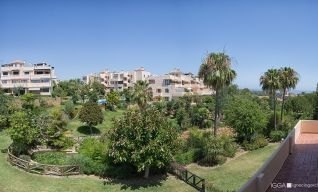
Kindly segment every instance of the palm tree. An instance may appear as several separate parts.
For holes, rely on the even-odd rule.
[[[132,95],[132,100],[137,103],[138,106],[141,111],[144,111],[147,105],[147,102],[152,100],[152,95],[150,91],[149,90],[149,84],[147,81],[143,81],[139,80],[135,83],[134,88]]]
[[[223,89],[224,87],[229,86],[236,76],[236,72],[235,71],[231,69],[231,60],[229,56],[224,53],[212,53],[208,54],[204,61],[201,65],[199,71],[199,78],[203,79],[203,83],[207,86],[215,91],[215,99],[214,124],[214,134],[216,137],[217,131],[217,124],[220,113],[220,93]]]
[[[280,81],[280,73],[278,69],[269,69],[268,71],[264,73],[265,74],[260,77],[260,85],[261,85],[263,90],[267,92],[271,96],[272,106],[272,107],[274,111],[274,126],[275,130],[277,129],[276,122],[276,91],[280,89],[281,86]]]
[[[280,69],[280,78],[281,88],[283,93],[282,97],[281,114],[280,119],[281,117],[281,122],[283,122],[283,112],[284,108],[285,98],[286,91],[292,88],[293,89],[295,88],[299,80],[298,73],[293,69],[289,67],[285,67]]]

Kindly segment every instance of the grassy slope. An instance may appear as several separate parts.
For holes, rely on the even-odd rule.
[[[170,176],[166,179],[155,185],[146,187],[140,186],[134,186],[118,183],[112,183],[104,185],[102,180],[95,177],[84,176],[60,177],[55,177],[43,176],[32,174],[27,173],[15,167],[12,167],[6,160],[6,154],[0,153],[0,192],[57,192],[61,191],[74,192],[102,192],[109,191],[113,192],[122,191],[160,192],[180,191],[189,192],[195,192],[195,190],[191,187],[181,181],[174,178],[175,177]],[[11,142],[8,136],[7,136],[2,132],[0,132],[0,149],[6,148]]]
[[[265,147],[242,155],[228,162],[221,166],[217,167],[202,167],[195,164],[188,165],[188,169],[193,172],[204,178],[209,182],[213,183],[214,186],[220,189],[225,190],[238,190],[262,165],[278,146],[278,144],[272,144]]]
[[[117,110],[113,112],[111,111],[107,111],[103,110],[104,118],[104,119],[103,123],[96,126],[96,128],[100,130],[101,132],[102,133],[109,129],[112,125],[112,121],[110,121],[114,118],[120,117],[124,112],[124,110]],[[77,131],[77,128],[84,125],[84,123],[80,122],[81,121],[77,118],[75,118],[68,123],[67,128],[67,129],[71,131],[72,135],[77,136],[83,136],[88,134],[84,134]]]

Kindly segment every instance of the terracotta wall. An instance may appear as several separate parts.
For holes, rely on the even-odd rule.
[[[301,121],[301,133],[318,133],[318,121],[308,120],[305,120]]]
[[[289,154],[293,152],[293,149],[295,144],[298,137],[302,131],[302,126],[307,126],[312,127],[315,125],[306,122],[303,125],[301,120],[296,125],[293,130],[281,144],[278,148],[264,164],[257,172],[239,191],[242,192],[265,192],[272,182],[283,165]],[[318,121],[313,123],[318,126]],[[317,132],[318,134],[318,129]]]

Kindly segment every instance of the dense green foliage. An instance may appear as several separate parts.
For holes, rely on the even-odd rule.
[[[102,162],[104,162],[107,155],[107,153],[105,143],[103,143],[97,139],[91,138],[86,138],[81,144],[79,149],[79,153],[85,156],[90,158],[95,161]]]
[[[268,145],[268,141],[267,140],[264,136],[259,134],[252,138],[251,139],[249,142],[245,140],[246,141],[243,141],[242,145],[245,150],[255,150],[261,148],[262,148]]]
[[[98,105],[94,102],[86,102],[81,109],[79,114],[79,118],[80,120],[88,125],[90,129],[91,135],[92,133],[92,126],[95,126],[103,122],[104,118],[102,111]]]
[[[32,159],[37,162],[44,164],[57,165],[65,165],[69,164],[71,156],[66,154],[65,152],[37,152],[32,155]]]
[[[6,128],[9,124],[10,107],[11,99],[10,97],[2,93],[0,93],[0,124],[0,130]]]
[[[226,116],[225,121],[228,125],[232,127],[236,130],[238,138],[241,141],[245,140],[250,141],[253,135],[257,133],[261,133],[266,126],[267,122],[267,115],[257,102],[245,97],[234,97],[229,106],[226,112]]]
[[[110,91],[110,92],[106,94],[106,98],[107,104],[111,110],[114,110],[115,109],[115,105],[116,106],[119,104],[120,100],[120,96],[118,92],[116,91]]]
[[[70,101],[65,102],[64,110],[63,111],[67,114],[69,118],[73,118],[75,115],[75,106],[73,102],[69,100]]]
[[[122,118],[114,120],[114,125],[109,135],[111,146],[109,150],[109,155],[113,158],[115,163],[128,163],[136,166],[139,172],[145,170],[145,177],[148,177],[147,172],[150,167],[154,167],[161,168],[169,164],[172,159],[176,146],[177,131],[173,129],[171,125],[163,114],[154,108],[148,108],[145,112],[133,111],[126,112]]]
[[[34,127],[34,117],[26,112],[22,111],[18,111],[11,115],[9,120],[10,122],[10,127],[8,130],[8,132],[10,136],[14,143],[20,143],[23,145],[31,146],[37,143],[40,134],[39,131],[35,125]]]
[[[284,131],[278,130],[274,130],[270,132],[270,136],[269,136],[271,141],[273,142],[277,142],[280,141],[285,138],[286,134]]]
[[[227,136],[220,136],[218,137],[212,136],[210,132],[206,132],[198,129],[191,129],[189,133],[189,137],[182,143],[180,149],[174,159],[179,163],[184,164],[188,164],[194,162],[196,162],[202,165],[209,166],[217,165],[218,164],[222,164],[226,161],[227,157],[234,157],[235,154],[238,148],[238,145],[234,143],[233,139]]]

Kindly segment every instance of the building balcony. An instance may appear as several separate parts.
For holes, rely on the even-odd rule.
[[[279,147],[257,172],[239,191],[242,192],[276,192],[283,191],[298,192],[307,191],[305,192],[314,191],[318,191],[318,186],[309,188],[308,186],[311,185],[317,184],[318,174],[318,121],[308,120],[300,120],[294,128],[281,144]],[[292,184],[301,184],[297,186]],[[303,185],[307,184],[307,187]]]
[[[17,87],[30,88],[35,88],[46,87],[50,87],[53,85],[49,82],[45,82],[47,83],[9,83],[1,84],[1,87],[4,88],[13,88]]]

